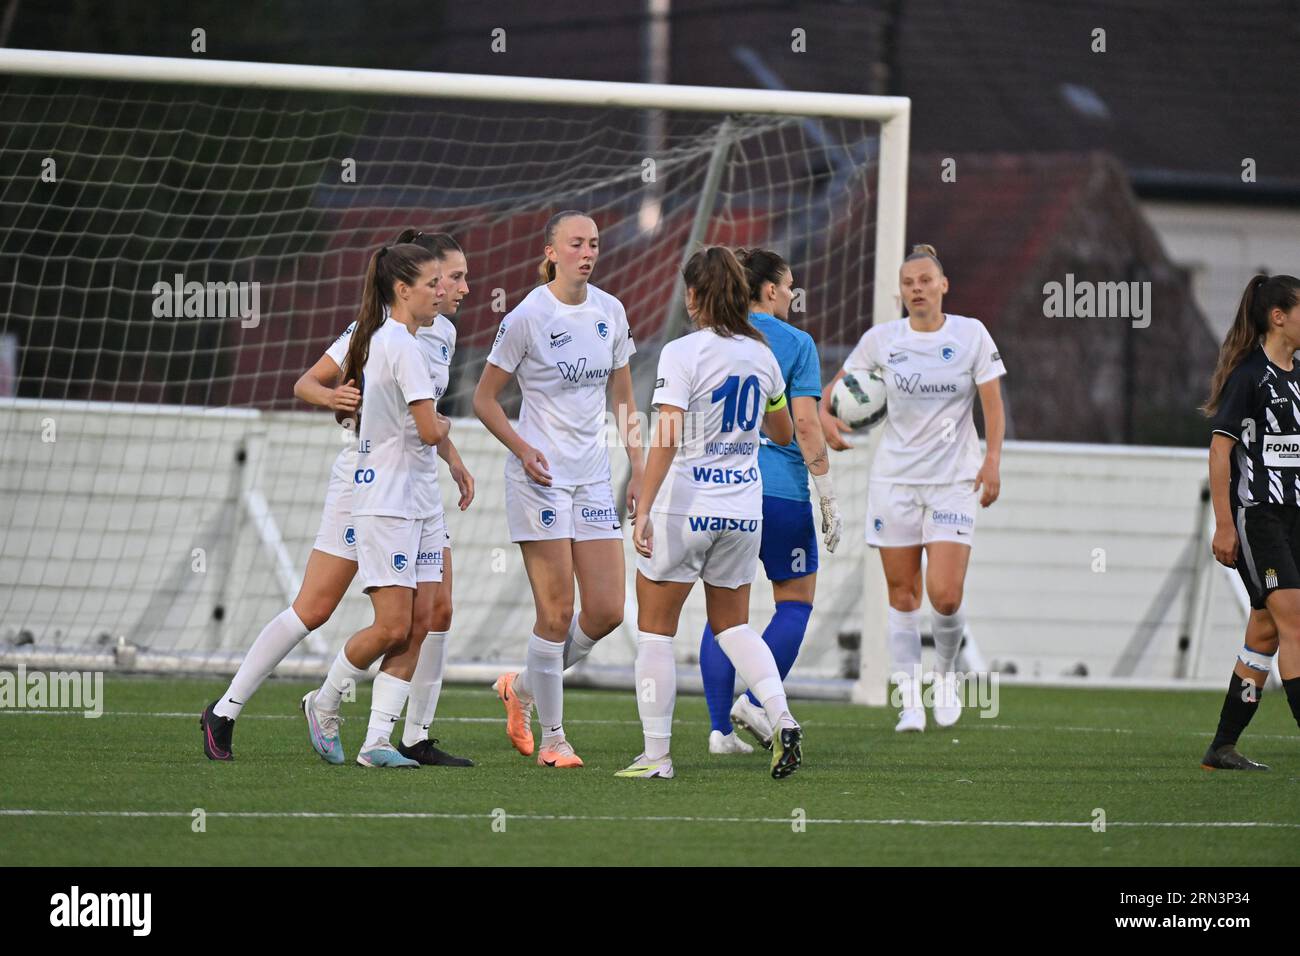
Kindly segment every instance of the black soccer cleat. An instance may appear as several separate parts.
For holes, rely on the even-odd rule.
[[[1233,770],[1266,771],[1270,769],[1268,765],[1256,762],[1240,754],[1232,744],[1225,744],[1216,750],[1211,746],[1207,751],[1201,762],[1201,768],[1208,770]]]
[[[224,761],[233,760],[232,742],[235,720],[215,715],[214,710],[216,700],[205,709],[199,720],[199,725],[203,735],[203,747],[205,755],[211,760]]]
[[[438,742],[436,738],[423,740],[409,747],[399,742],[396,748],[403,756],[416,761],[422,765],[435,766],[468,767],[474,766],[473,761],[467,758],[452,755],[434,746]]]
[[[798,727],[781,728],[772,741],[772,751],[771,774],[774,779],[781,779],[790,775],[800,768],[802,759],[801,747],[802,743],[802,730]]]

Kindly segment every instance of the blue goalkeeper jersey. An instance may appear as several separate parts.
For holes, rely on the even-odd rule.
[[[767,339],[787,384],[786,391],[787,400],[799,397],[813,397],[820,400],[821,390],[819,357],[812,337],[806,332],[767,313],[750,313],[750,321]],[[761,435],[758,459],[764,495],[802,502],[809,500],[808,473],[797,439],[785,446],[776,445]]]

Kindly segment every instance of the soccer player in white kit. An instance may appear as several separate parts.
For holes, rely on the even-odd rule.
[[[506,709],[508,739],[522,755],[534,753],[530,708],[535,703],[544,734],[536,762],[545,767],[574,768],[583,766],[563,729],[563,671],[585,658],[596,642],[622,624],[625,588],[622,523],[613,493],[606,440],[607,391],[612,389],[618,423],[632,468],[625,501],[630,515],[636,512],[643,470],[629,360],[635,350],[622,303],[589,283],[598,256],[599,240],[596,223],[584,213],[568,210],[553,215],[545,227],[541,283],[503,319],[474,396],[474,413],[513,455],[507,460],[505,498],[510,538],[519,544],[534,597],[536,619],[522,672],[501,674],[494,686]],[[509,420],[497,397],[512,375],[517,379],[523,397],[517,429]],[[575,614],[575,577],[581,598],[581,614]]]
[[[444,543],[431,554],[435,569],[432,580],[419,582],[416,589],[410,637],[403,654],[386,654],[380,672],[409,676],[410,690],[401,741],[395,745],[400,754],[423,765],[464,767],[474,765],[470,759],[443,752],[429,735],[439,699],[445,670],[452,611],[452,544],[439,490],[434,492]],[[467,258],[457,241],[448,234],[405,230],[395,242],[411,242],[431,251],[439,258],[444,296],[431,324],[419,327],[415,337],[427,362],[437,402],[441,400],[449,385],[450,365],[456,349],[457,330],[453,320],[469,290]],[[458,510],[465,511],[474,499],[474,481],[449,436],[438,444],[436,451],[446,464],[459,492]],[[372,713],[372,720],[377,722],[385,715]]]
[[[773,728],[771,774],[779,779],[797,770],[801,762],[801,730],[790,712],[773,652],[748,623],[750,586],[757,571],[763,526],[762,479],[758,464],[759,428],[774,443],[787,446],[795,436],[778,359],[749,319],[750,296],[744,270],[728,248],[716,246],[694,252],[683,270],[687,309],[698,329],[663,346],[653,400],[658,410],[633,537],[637,553],[638,634],[635,682],[645,750],[618,777],[646,779],[674,777],[670,747],[677,672],[672,646],[683,605],[697,580],[704,581],[707,617],[715,640],[760,702]]]
[[[333,463],[320,525],[299,591],[291,605],[266,624],[250,647],[225,693],[207,708],[200,720],[205,755],[214,760],[231,760],[234,721],[274,669],[309,633],[323,625],[337,609],[357,570],[355,529],[350,516],[357,458],[354,417],[361,398],[354,379],[340,379],[355,321],[344,330],[320,358],[294,385],[295,396],[344,417],[349,439]],[[419,650],[420,660],[413,677],[407,718],[400,750],[422,763],[452,766],[472,766],[472,761],[447,754],[434,746],[435,741],[412,744],[407,740],[422,731],[426,740],[439,695],[451,609],[450,543],[443,551],[443,582],[432,587],[433,607],[428,636]],[[463,251],[450,235],[405,229],[393,243],[414,242],[439,256],[445,289],[434,324],[420,329],[417,337],[428,359],[436,391],[446,388],[449,363],[455,347],[455,327],[451,322],[468,290],[468,268]],[[474,498],[474,481],[449,436],[437,448],[460,491],[459,507],[463,512]],[[429,616],[417,607],[413,627]]]
[[[928,558],[925,588],[931,602],[935,649],[934,718],[941,727],[957,722],[961,708],[954,667],[966,625],[961,606],[978,506],[989,507],[1000,492],[999,468],[1004,432],[1004,415],[999,380],[1006,371],[990,334],[978,319],[943,312],[943,296],[950,287],[933,246],[917,245],[900,269],[900,289],[908,317],[875,325],[864,334],[835,378],[824,388],[824,408],[835,382],[849,372],[864,374],[878,370],[885,380],[887,417],[870,475],[866,541],[880,553],[888,590],[888,627],[892,674],[903,704],[897,731],[923,731],[926,722],[921,689],[920,603],[922,595],[922,549]],[[828,415],[822,419],[829,445],[837,450],[848,447],[840,433],[845,426]],[[982,457],[971,411],[978,392],[985,422],[987,449]]]
[[[408,243],[383,247],[370,258],[359,318],[349,341],[343,374],[354,375],[359,368],[363,399],[352,507],[360,579],[374,606],[375,622],[352,636],[338,654],[319,690],[307,693],[301,702],[313,748],[327,763],[343,763],[344,755],[339,733],[339,709],[344,692],[365,676],[369,666],[385,654],[402,663],[386,667],[375,679],[371,722],[356,762],[366,767],[418,767],[419,763],[400,754],[388,737],[406,702],[415,655],[408,654],[417,584],[438,579],[440,567],[435,560],[447,540],[437,495],[435,446],[447,436],[451,423],[435,410],[435,392],[425,357],[415,337],[420,326],[432,323],[443,296],[438,255],[420,246]]]

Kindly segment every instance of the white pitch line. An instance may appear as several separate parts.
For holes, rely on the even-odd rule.
[[[233,811],[205,811],[205,817],[228,819],[360,819],[493,821],[499,817],[489,813],[388,812]],[[1094,826],[1091,821],[1046,821],[946,820],[891,818],[808,818],[800,823],[853,826],[909,826],[1084,829]],[[540,822],[700,823],[753,824],[791,824],[797,817],[732,817],[517,814],[505,813],[505,819]],[[59,810],[16,808],[0,808],[1,817],[193,818],[193,811],[109,810]],[[1106,828],[1180,828],[1201,829],[1300,828],[1300,823],[1253,821],[1112,821],[1106,823]]]
[[[1209,736],[1208,732],[1189,730],[1185,731],[1162,728],[1143,729],[1073,726],[1013,725],[972,721],[964,726],[947,728],[955,733],[967,727],[974,729],[1013,730],[1039,732],[1131,734],[1140,733],[1153,736]],[[103,711],[101,716],[144,718],[188,719],[197,720],[199,714],[190,712]],[[35,716],[85,716],[85,710],[49,709],[18,709],[0,708],[0,716],[22,715]],[[809,720],[803,722],[804,728],[864,730],[873,729],[863,724]],[[566,719],[566,724],[640,726],[639,719],[579,719]],[[490,724],[504,722],[504,717],[436,717],[436,723],[475,723]],[[247,720],[302,720],[300,714],[246,714],[239,718]],[[1259,734],[1251,732],[1249,738],[1257,740],[1295,740],[1297,735],[1281,734]],[[674,718],[673,724],[686,725],[704,725],[707,720]]]
[[[197,720],[200,714],[189,712],[141,712],[103,711],[101,716],[150,718],[186,719]],[[20,710],[0,709],[0,715],[63,716],[75,716],[82,717],[86,712],[82,710]],[[505,717],[438,717],[436,722],[467,723],[504,723]],[[634,719],[615,720],[605,719],[578,719],[565,721],[566,724],[587,724],[640,725],[641,721]],[[240,719],[265,720],[303,720],[301,714],[242,714]],[[698,721],[675,719],[673,723],[704,723],[703,719]]]

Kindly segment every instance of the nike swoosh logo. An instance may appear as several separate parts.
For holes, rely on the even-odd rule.
[[[229,755],[229,752],[218,748],[212,736],[211,729],[205,726],[205,732],[210,749],[219,756],[223,758]]]
[[[311,725],[315,732],[316,736],[327,752],[333,753],[336,740],[325,737],[313,712],[310,718]]]
[[[233,704],[243,706],[246,702],[237,701],[233,698],[228,698],[229,702]]]
[[[567,331],[563,331],[556,333],[551,333],[550,336],[551,340],[553,341],[561,337],[567,333]]]

